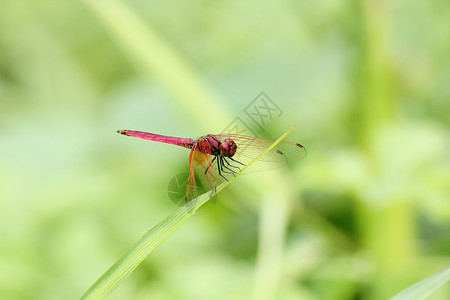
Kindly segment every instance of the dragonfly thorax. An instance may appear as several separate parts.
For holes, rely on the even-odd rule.
[[[222,156],[227,157],[231,157],[235,154],[237,147],[235,143],[232,139],[225,139],[220,145],[220,151]]]

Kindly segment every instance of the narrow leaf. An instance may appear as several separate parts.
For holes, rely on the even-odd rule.
[[[449,281],[450,277],[450,268],[447,268],[437,273],[418,282],[407,288],[390,299],[393,300],[417,300],[424,299],[431,295],[437,289]]]

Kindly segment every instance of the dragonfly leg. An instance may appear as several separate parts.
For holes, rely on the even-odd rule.
[[[246,165],[238,161],[233,159],[234,158],[228,157],[229,159],[240,164],[244,166],[246,166]]]
[[[222,171],[223,173],[222,166],[223,162],[222,164],[220,157],[217,161],[218,171],[219,175],[227,181],[229,180],[223,176]]]
[[[208,172],[210,169],[214,161],[216,160],[217,156],[214,156],[214,157],[208,165],[208,166],[205,171],[205,176],[211,188],[211,193],[212,195],[216,193],[216,186],[214,176],[212,176],[212,179],[208,176]],[[213,182],[211,180],[213,180],[214,181],[214,185]],[[213,173],[214,175],[214,171],[212,171]]]
[[[208,166],[205,171],[205,175],[206,177],[207,173],[215,159],[217,158],[215,155],[214,157],[208,165]]]
[[[226,160],[226,158],[222,156],[221,158],[220,156],[221,164],[221,171],[224,173],[229,174],[233,176],[236,176],[237,172],[235,170],[231,169],[226,165],[224,164],[224,160],[229,166],[229,164]]]
[[[226,158],[222,157],[220,158],[221,160],[222,171],[225,173],[226,173],[230,174],[234,176],[236,175],[236,171],[232,169],[228,168],[230,167],[234,167],[238,169],[240,171],[239,167],[234,166],[230,165],[228,161],[227,162]],[[227,172],[222,168],[224,168],[230,171],[231,172]],[[223,163],[224,160],[228,165],[228,166]]]
[[[239,168],[241,167],[235,166],[229,163],[225,157],[222,159],[227,163],[228,167],[232,167],[233,168],[238,169],[238,171],[242,170]],[[226,167],[225,164],[224,167]],[[234,170],[233,172],[235,172]]]

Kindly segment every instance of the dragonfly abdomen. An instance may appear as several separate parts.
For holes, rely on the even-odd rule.
[[[153,141],[176,145],[191,149],[193,145],[196,142],[192,139],[188,138],[183,138],[167,136],[150,133],[146,132],[129,130],[119,130],[117,132],[123,135],[131,136],[140,138]]]

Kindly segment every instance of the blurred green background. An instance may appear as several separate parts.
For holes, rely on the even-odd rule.
[[[416,1],[200,1],[26,1],[2,1],[0,11],[0,299],[76,299],[149,229],[176,209],[167,196],[167,185],[173,176],[187,171],[188,150],[121,136],[114,132],[119,129],[134,129],[169,135],[195,138],[208,133],[220,133],[237,115],[250,124],[243,110],[263,90],[284,112],[267,125],[265,135],[275,139],[296,123],[296,130],[286,139],[302,143],[308,148],[308,157],[286,169],[242,176],[221,193],[216,204],[208,203],[143,262],[110,299],[385,299],[417,281],[449,266],[450,240],[450,137],[450,3],[446,0]],[[448,299],[449,286],[432,295],[431,299]]]

